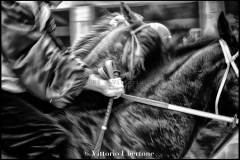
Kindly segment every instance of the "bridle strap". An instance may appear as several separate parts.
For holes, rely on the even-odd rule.
[[[222,48],[226,63],[228,64],[230,63],[237,77],[239,77],[239,72],[237,67],[234,61],[238,56],[239,52],[239,51],[234,55],[232,57],[230,51],[226,42],[222,39],[220,39],[219,42]]]
[[[234,55],[232,57],[230,51],[226,42],[222,39],[220,39],[219,42],[221,46],[224,56],[226,64],[227,64],[227,67],[224,74],[219,88],[217,94],[215,102],[215,113],[218,114],[219,114],[218,106],[220,97],[221,94],[227,78],[231,65],[238,79],[239,75],[239,72],[235,62],[235,60],[238,56],[239,55],[239,51]]]
[[[130,57],[131,55],[130,68],[130,74],[131,78],[133,78],[133,74],[132,72],[134,68],[134,62],[135,56],[136,54],[134,53],[140,52],[141,48],[140,43],[136,35],[136,33],[140,31],[145,28],[151,26],[148,24],[144,24],[142,25],[136,29],[132,31],[131,32],[131,50]],[[136,44],[136,51],[134,52],[135,49],[134,44]]]
[[[239,123],[239,119],[238,118],[236,114],[234,117],[229,117],[221,115],[219,115],[207,112],[194,109],[186,107],[176,105],[167,103],[166,102],[158,101],[146,98],[144,98],[136,96],[126,94],[122,94],[121,97],[129,101],[134,102],[135,102],[160,108],[176,111],[180,112],[197,116],[207,118],[223,121],[227,122],[232,123],[233,128],[234,127]]]

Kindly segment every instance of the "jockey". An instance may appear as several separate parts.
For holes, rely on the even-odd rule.
[[[73,97],[78,96],[82,89],[89,89],[97,91],[107,96],[119,96],[123,91],[123,85],[114,85],[107,81],[105,81],[91,72],[91,71],[87,66],[79,57],[75,57],[74,54],[67,54],[55,42],[50,33],[54,30],[54,22],[51,16],[50,9],[46,3],[29,2],[25,1],[20,3],[2,2],[2,52],[1,56],[2,60],[2,89],[3,89],[12,93],[20,93],[28,91],[43,100],[49,101],[57,107],[64,107]],[[59,1],[48,1],[49,4],[55,5],[59,3]],[[99,81],[103,83],[90,83],[93,81]]]
[[[124,91],[124,87],[120,78],[117,78],[112,81],[108,81],[93,73],[89,67],[78,57],[64,49],[62,47],[54,37],[52,33],[55,27],[53,19],[51,15],[50,7],[56,6],[62,1],[1,1],[2,29],[2,50],[1,54],[2,82],[2,95],[3,102],[1,108],[2,122],[2,148],[7,150],[16,155],[18,154],[27,156],[47,153],[46,148],[39,151],[36,146],[45,145],[49,147],[49,144],[41,144],[40,136],[36,141],[26,138],[30,131],[40,135],[44,135],[44,132],[53,133],[54,137],[49,138],[49,142],[55,145],[64,144],[69,146],[74,145],[69,142],[69,137],[56,123],[53,119],[35,109],[38,102],[43,102],[47,105],[42,107],[53,106],[62,109],[68,104],[85,89],[91,90],[99,92],[108,97],[119,97]],[[66,155],[71,155],[70,158],[79,158],[78,155],[65,151]],[[16,138],[15,134],[19,136],[23,138]]]

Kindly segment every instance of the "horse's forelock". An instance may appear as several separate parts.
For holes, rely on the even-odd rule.
[[[143,53],[146,57],[148,53],[149,54],[152,49],[160,46],[161,44],[161,38],[157,32],[153,29],[150,27],[143,29],[142,32],[141,32],[137,35],[142,47],[144,51],[143,52]]]
[[[132,50],[132,42],[133,37],[129,38],[126,44],[125,43],[122,59],[122,65],[126,67],[128,71],[127,73],[123,74],[123,77],[128,79],[131,80],[135,78],[140,75],[147,70],[154,67],[157,63],[161,63],[163,59],[161,53],[162,55],[162,43],[161,38],[157,32],[157,31],[150,27],[150,26],[145,28],[144,28],[138,32],[137,31],[136,37],[137,35],[137,40],[139,44],[138,47],[135,42],[134,45],[134,50]],[[133,59],[132,59],[131,55],[132,51],[134,55]],[[131,61],[133,61],[133,67],[131,67]]]
[[[161,52],[161,46],[162,44],[161,39],[159,35],[155,30],[150,27],[147,27],[137,34],[138,39],[140,43],[141,51],[141,55],[137,57],[140,59],[137,61],[136,62],[136,67],[135,69],[139,71],[142,70],[143,70],[150,65],[152,64],[150,63],[146,64],[145,62],[146,62],[149,60],[161,61],[160,57],[162,53]],[[144,62],[144,63],[142,62],[143,60]]]

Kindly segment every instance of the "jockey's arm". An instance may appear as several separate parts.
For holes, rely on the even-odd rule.
[[[117,96],[116,92],[109,94],[109,90],[117,89],[117,93],[123,90],[119,91],[119,87],[114,87],[114,84],[112,85],[93,74],[92,72],[82,60],[69,52],[61,50],[51,36],[43,31],[45,30],[50,17],[50,9],[43,5],[42,8],[43,12],[39,11],[36,1],[32,1],[30,4],[26,3],[22,6],[10,6],[1,2],[2,27],[1,25],[2,33],[2,55],[8,62],[11,69],[19,78],[22,85],[30,92],[36,96],[44,100],[49,101],[57,107],[62,108],[72,101],[84,88],[97,91],[109,96]],[[95,84],[91,82],[93,80],[99,80],[104,83]]]
[[[105,96],[118,98],[123,92],[124,94],[124,88],[122,80],[119,78],[109,79],[111,80],[107,81],[103,79],[98,75],[94,74],[90,74],[90,75],[86,84],[84,87],[84,89],[92,90],[101,93],[105,95]]]

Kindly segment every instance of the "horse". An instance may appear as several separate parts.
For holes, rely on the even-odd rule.
[[[106,59],[113,59],[121,72],[121,76],[126,87],[126,93],[138,96],[192,108],[209,111],[213,112],[213,106],[215,97],[225,66],[224,58],[217,38],[206,39],[176,50],[168,47],[164,39],[160,34],[150,27],[142,28],[136,35],[138,42],[138,47],[131,47],[132,36],[131,31],[144,25],[142,17],[132,11],[125,5],[121,5],[122,15],[116,14],[108,16],[85,37],[71,48],[71,53],[81,57],[89,66],[96,69],[103,64]],[[63,126],[72,133],[72,137],[81,158],[91,158],[97,155],[100,158],[182,158],[190,146],[200,121],[204,123],[202,119],[198,117],[164,109],[156,109],[151,106],[125,100],[121,98],[114,101],[113,108],[107,129],[102,144],[101,152],[94,154],[93,149],[96,143],[106,109],[108,98],[94,92],[85,90],[79,95],[72,104],[68,106],[60,113],[54,113],[58,118],[59,124]],[[238,108],[238,82],[231,70],[219,103],[219,110],[221,114],[230,115],[234,114]],[[237,47],[226,27],[227,23],[223,16],[219,16],[219,24],[220,38],[223,38],[228,44],[232,52],[236,51]],[[118,18],[123,16],[127,23],[120,18]],[[224,109],[226,103],[230,106]]]
[[[220,14],[218,21],[218,27],[219,37],[204,37],[196,42],[182,47],[175,50],[171,48],[167,49],[162,42],[161,37],[154,41],[148,37],[142,36],[144,30],[150,32],[149,29],[142,30],[137,36],[142,44],[147,43],[141,48],[151,48],[153,52],[148,52],[143,57],[134,59],[134,68],[127,64],[131,63],[130,50],[126,51],[130,43],[130,39],[125,43],[125,47],[116,47],[121,45],[113,42],[103,38],[104,42],[109,44],[108,52],[99,52],[99,54],[93,54],[83,55],[84,61],[92,67],[96,67],[108,58],[114,59],[121,70],[131,72],[134,76],[121,75],[127,88],[126,93],[159,101],[163,101],[168,103],[210,112],[214,112],[214,104],[217,92],[226,66],[222,50],[218,41],[220,38],[225,40],[230,48],[231,53],[235,53],[238,50],[236,40],[232,35],[231,31],[224,15]],[[75,118],[73,123],[77,123],[78,137],[79,149],[82,157],[87,158],[97,155],[103,158],[179,158],[183,157],[191,145],[193,139],[197,132],[199,126],[207,123],[207,120],[194,116],[164,109],[157,109],[150,106],[122,99],[115,102],[113,109],[105,135],[100,153],[94,153],[92,150],[96,142],[100,130],[107,104],[107,99],[100,95],[93,94],[87,91],[80,95],[79,99],[85,100],[77,103],[78,107],[69,108],[69,113]],[[219,102],[219,112],[224,115],[228,116],[232,116],[238,111],[238,81],[231,69],[230,71]],[[131,25],[136,19],[139,26],[139,20],[129,9],[124,13],[131,16],[125,16]],[[123,57],[127,54],[128,58],[122,58],[121,55],[109,51],[115,49],[123,48]],[[89,48],[88,44],[81,42],[77,47],[83,47],[85,44]],[[95,50],[100,50],[95,43],[93,42]],[[123,38],[125,34],[121,33],[118,37]],[[91,42],[91,36],[85,39]],[[123,32],[129,35],[129,32]],[[149,47],[152,43],[153,47]],[[126,59],[128,60],[126,66]]]
[[[136,75],[137,71],[133,74],[129,69],[128,65],[130,60],[128,55],[130,50],[130,40],[133,36],[130,32],[144,25],[141,15],[131,12],[129,7],[122,3],[121,9],[123,14],[115,13],[105,16],[95,25],[90,33],[79,42],[78,42],[70,48],[68,48],[64,54],[70,54],[81,57],[93,71],[99,67],[106,58],[111,58],[120,63],[119,59],[124,59],[125,65],[120,64],[121,68],[119,69],[123,72],[129,70],[129,75]],[[91,130],[85,128],[85,124],[100,122],[105,109],[104,108],[108,99],[102,95],[92,92],[86,90],[76,98],[72,105],[70,105],[63,109],[54,107],[46,102],[39,102],[40,104],[40,108],[37,108],[39,111],[50,116],[56,120],[60,127],[64,127],[64,131],[66,131],[73,146],[80,146],[79,148],[80,157],[84,157],[82,147],[86,144],[91,144],[84,142],[88,140],[84,138],[85,134],[92,135]],[[158,52],[152,52],[159,48],[158,42],[160,42],[160,38],[158,34],[162,34],[155,31],[152,27],[146,26],[146,28],[140,29],[137,34],[142,36],[141,40],[136,40],[134,46],[137,43],[141,43],[141,49],[136,52],[136,60],[138,60],[138,66],[141,66],[146,55],[150,55]],[[21,154],[21,151],[14,151],[12,156],[28,157],[25,152]],[[40,158],[49,158],[51,155],[56,158],[56,154],[48,151],[51,154],[45,155],[34,155],[37,156],[48,156]],[[71,147],[66,150],[72,152],[76,151]],[[87,118],[91,113],[93,120]],[[94,57],[94,64],[91,58],[87,58],[90,56]],[[163,27],[163,31],[167,31],[166,27]],[[64,155],[66,153],[63,151],[60,155]],[[122,55],[124,49],[126,55]],[[5,153],[2,154],[6,159]],[[124,20],[128,18],[128,22]],[[144,43],[140,42],[144,40]],[[50,144],[54,146],[56,144]],[[73,153],[77,155],[79,153]],[[83,124],[83,119],[85,119]]]

